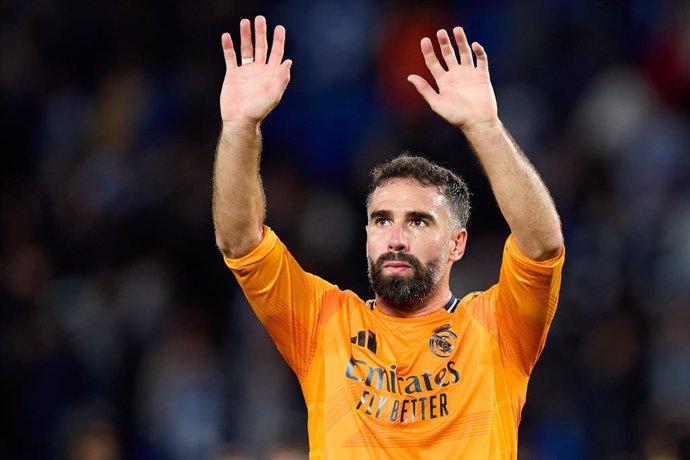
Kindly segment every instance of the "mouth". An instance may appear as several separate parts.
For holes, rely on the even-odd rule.
[[[389,272],[396,273],[400,273],[413,269],[410,265],[404,262],[396,261],[387,262],[383,265],[383,269]]]

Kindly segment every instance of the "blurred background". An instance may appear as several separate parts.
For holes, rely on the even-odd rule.
[[[487,182],[461,135],[432,113],[405,78],[411,72],[427,75],[418,46],[419,38],[458,24],[487,49],[501,118],[544,177],[562,215],[567,251],[560,305],[545,350],[532,378],[520,430],[520,459],[690,459],[690,2],[668,0],[576,1],[287,1],[65,2],[2,0],[0,4],[1,201],[0,254],[0,459],[139,460],[306,458],[306,413],[298,384],[249,308],[215,246],[210,211],[212,163],[219,126],[218,97],[224,71],[220,35],[228,30],[238,43],[239,19],[260,14],[287,27],[286,56],[294,60],[291,83],[280,105],[265,121],[262,169],[268,200],[268,221],[306,269],[370,299],[364,250],[364,201],[370,167],[405,150],[425,155],[463,174],[474,196],[467,254],[454,270],[452,288],[457,297],[496,283],[503,241],[508,234]]]

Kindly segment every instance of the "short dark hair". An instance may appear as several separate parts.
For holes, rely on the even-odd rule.
[[[418,182],[424,186],[436,187],[439,193],[445,197],[448,203],[453,224],[462,228],[466,228],[470,213],[470,194],[467,186],[460,176],[449,170],[425,158],[404,151],[402,154],[384,163],[377,165],[371,172],[372,180],[370,186],[366,204],[368,209],[371,203],[372,195],[377,188],[384,186],[396,179],[410,179]]]

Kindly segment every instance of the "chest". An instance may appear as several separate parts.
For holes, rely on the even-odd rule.
[[[470,319],[464,316],[447,314],[428,321],[404,322],[385,322],[373,315],[356,315],[341,318],[324,330],[323,342],[324,348],[323,365],[326,394],[339,394],[349,401],[349,406],[361,417],[385,424],[415,424],[490,409],[492,403],[491,390],[493,383],[494,356],[491,338]]]

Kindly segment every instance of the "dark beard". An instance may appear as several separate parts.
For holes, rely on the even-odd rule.
[[[435,260],[424,265],[414,256],[403,253],[388,252],[379,257],[375,263],[369,258],[368,263],[368,273],[372,290],[386,303],[397,310],[409,313],[418,310],[423,302],[435,289],[441,277],[440,268],[440,261]],[[411,276],[399,275],[383,275],[383,264],[390,261],[401,261],[410,265],[413,272]]]

